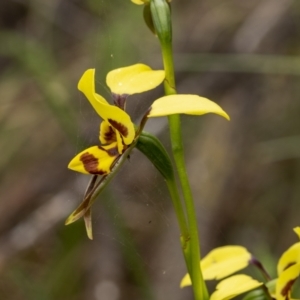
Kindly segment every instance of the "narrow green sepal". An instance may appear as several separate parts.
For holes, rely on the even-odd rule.
[[[143,17],[145,22],[147,26],[154,35],[157,35],[155,29],[153,22],[152,15],[151,16],[150,4],[145,4],[147,5],[144,5],[143,13]]]
[[[150,134],[143,131],[139,137],[138,142],[137,140],[136,148],[142,152],[153,164],[166,180],[174,180],[174,172],[172,163],[170,158],[166,150],[159,140],[154,136]]]
[[[172,39],[172,31],[171,14],[170,7],[169,3],[165,0],[151,0],[150,4],[150,8],[155,31],[162,44],[167,44],[171,43]]]

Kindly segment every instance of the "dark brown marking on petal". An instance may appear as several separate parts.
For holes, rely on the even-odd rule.
[[[110,125],[109,127],[109,131],[107,131],[104,133],[104,137],[106,141],[115,141],[116,139],[116,135],[112,127]]]
[[[292,266],[296,264],[296,262],[290,262],[288,265],[287,264],[283,270],[285,270]]]
[[[118,148],[116,147],[114,147],[110,149],[106,149],[100,146],[98,146],[98,148],[104,151],[106,151],[109,156],[114,157],[118,156],[119,155]]]
[[[121,134],[122,135],[126,137],[128,136],[128,128],[125,126],[123,124],[111,119],[108,119],[108,121],[114,128],[118,130]]]
[[[292,287],[292,286],[294,283],[296,279],[292,280],[290,280],[281,291],[281,295],[287,298],[286,296],[287,296]]]
[[[88,173],[93,174],[102,175],[106,173],[102,170],[99,170],[98,167],[99,163],[97,158],[93,155],[87,152],[80,156],[80,160],[83,164],[85,169]]]

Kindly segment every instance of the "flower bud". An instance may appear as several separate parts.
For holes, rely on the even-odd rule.
[[[150,4],[150,8],[152,16],[152,20],[154,25],[155,31],[160,41],[162,45],[171,43],[172,39],[171,13],[170,8],[168,1],[164,0],[151,0]]]

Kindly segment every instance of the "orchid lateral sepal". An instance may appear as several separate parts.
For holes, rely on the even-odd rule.
[[[76,221],[82,217],[87,210],[88,206],[89,206],[89,202],[92,196],[96,190],[97,189],[103,185],[103,190],[104,188],[104,181],[107,175],[103,176],[102,176],[98,182],[93,184],[91,189],[90,189],[89,193],[85,194],[85,195],[82,202],[81,203],[72,213],[67,219],[65,222],[65,225],[68,225]],[[98,179],[99,176],[98,175],[94,175],[92,179],[94,178]]]
[[[92,225],[92,221],[91,208],[89,208],[85,213],[83,217],[84,219],[86,230],[88,238],[92,240],[93,238]],[[98,175],[93,175],[86,189],[83,199],[85,199],[87,195],[91,192],[95,185],[97,181],[98,177]]]
[[[101,178],[101,179],[84,199],[80,205],[73,212],[67,219],[64,225],[68,225],[76,221],[82,217],[84,216],[84,215],[92,205],[100,194],[108,184],[115,176],[119,170],[120,168],[127,159],[130,153],[135,146],[136,144],[136,140],[133,141],[133,142],[125,151],[115,162],[114,166],[112,167],[111,172]]]

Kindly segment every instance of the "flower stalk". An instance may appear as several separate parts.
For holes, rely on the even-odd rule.
[[[171,141],[173,154],[183,193],[184,201],[187,215],[189,235],[188,246],[184,251],[187,268],[191,277],[194,294],[196,300],[205,300],[209,299],[207,288],[203,278],[199,262],[200,262],[200,252],[196,213],[193,199],[185,165],[181,129],[180,115],[172,115],[168,117]],[[160,42],[165,73],[165,79],[164,86],[166,95],[172,95],[176,94],[173,54],[172,47],[172,29],[170,8],[166,0],[151,0],[150,6],[155,30]]]

